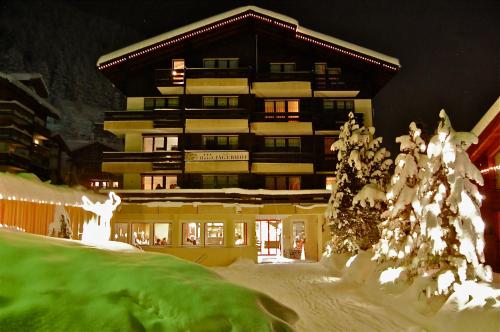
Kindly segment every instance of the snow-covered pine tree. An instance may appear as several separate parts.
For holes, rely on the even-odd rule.
[[[448,294],[452,289],[454,284],[477,279],[490,281],[492,277],[491,267],[483,265],[484,259],[484,224],[480,213],[481,197],[474,182],[482,186],[483,182],[481,173],[471,162],[466,151],[469,146],[477,143],[477,137],[470,132],[455,132],[444,109],[440,113],[440,120],[436,135],[430,141],[427,151],[429,171],[427,176],[422,180],[419,190],[419,205],[421,218],[420,231],[421,242],[418,253],[418,270],[420,274],[431,276],[437,283],[434,289],[428,289],[428,294]]]
[[[380,238],[377,227],[379,213],[377,211],[380,207],[377,203],[385,198],[385,193],[380,194],[379,189],[385,190],[385,183],[388,178],[387,170],[391,163],[388,159],[388,153],[384,148],[380,148],[381,138],[373,138],[374,128],[359,127],[355,120],[354,114],[350,112],[348,121],[341,128],[338,140],[331,147],[332,151],[337,151],[337,163],[335,175],[336,180],[332,187],[332,192],[325,215],[330,227],[332,237],[331,250],[336,253],[357,253],[359,249],[366,250]],[[358,196],[361,190],[363,192],[362,196]],[[367,199],[370,204],[366,204]]]
[[[420,177],[424,176],[427,158],[425,154],[426,146],[424,140],[420,137],[421,131],[413,121],[409,127],[409,134],[396,138],[396,142],[400,144],[400,152],[395,161],[395,168],[387,193],[387,210],[380,216],[384,219],[379,226],[381,233],[381,238],[375,247],[375,257],[379,263],[393,267],[406,267],[410,266],[418,248],[417,237],[419,233],[419,216],[413,206],[417,200],[417,191],[420,185]]]

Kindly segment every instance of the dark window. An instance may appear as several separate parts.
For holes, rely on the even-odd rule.
[[[203,59],[203,67],[206,68],[222,68],[220,69],[229,68],[238,68],[239,66],[239,59],[237,58],[206,58],[208,59]]]
[[[334,110],[347,111],[349,112],[354,111],[354,100],[345,100],[327,99],[323,99],[323,109],[326,110]]]
[[[300,190],[300,183],[301,181],[300,176],[265,176],[265,188],[272,190]]]
[[[230,187],[238,187],[238,176],[236,175],[202,175],[202,188],[207,189],[227,188]]]
[[[296,64],[291,62],[289,63],[276,63],[272,62],[274,63],[270,63],[270,72],[273,73],[290,72],[294,72],[296,67]]]
[[[265,151],[288,152],[301,152],[301,141],[300,137],[264,137],[264,145]]]
[[[221,136],[203,135],[202,140],[203,148],[207,149],[220,150],[233,150],[238,149],[238,136]]]
[[[147,110],[152,110],[160,108],[178,108],[180,103],[179,101],[179,97],[171,97],[167,98],[144,98],[144,109]]]
[[[237,108],[238,106],[238,97],[236,96],[204,96],[203,99],[203,107],[206,108]]]

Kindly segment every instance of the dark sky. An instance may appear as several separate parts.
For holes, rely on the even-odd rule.
[[[207,0],[201,1],[183,0],[101,1],[74,1],[73,5],[93,14],[103,16],[129,26],[147,38],[206,17],[243,5],[251,4],[285,14],[298,20],[301,25],[374,50],[398,58],[402,65],[401,72],[379,92],[374,101],[377,132],[394,149],[394,138],[406,132],[409,121],[416,120],[424,124],[428,131],[433,131],[437,122],[439,109],[446,109],[456,130],[470,130],[492,104],[500,94],[500,36],[499,32],[500,12],[500,1],[447,0],[443,1],[368,0],[356,1],[309,1],[303,0],[227,1]]]

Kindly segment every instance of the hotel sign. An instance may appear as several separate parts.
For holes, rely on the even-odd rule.
[[[188,162],[214,161],[249,161],[249,151],[185,151],[185,161]]]

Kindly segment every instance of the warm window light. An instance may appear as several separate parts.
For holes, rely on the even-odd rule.
[[[110,222],[114,211],[121,202],[121,198],[113,192],[109,192],[109,198],[103,203],[98,202],[96,203],[91,202],[86,196],[82,196],[82,208],[95,214],[88,222],[84,223],[83,227],[82,242],[90,243],[92,244],[105,243],[109,241],[111,232]]]
[[[35,145],[39,145],[40,143],[40,141],[39,140],[35,138],[33,141],[33,142]]]

